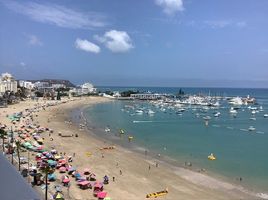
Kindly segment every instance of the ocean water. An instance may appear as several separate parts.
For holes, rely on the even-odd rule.
[[[186,107],[185,111],[182,115],[178,115],[175,109],[167,108],[163,111],[148,102],[134,101],[116,101],[95,105],[84,110],[85,117],[94,124],[97,134],[104,135],[107,139],[116,140],[125,146],[130,145],[127,140],[128,136],[133,136],[134,138],[131,144],[155,153],[155,155],[160,154],[171,158],[178,161],[177,164],[182,165],[186,162],[191,162],[195,168],[205,168],[207,171],[225,178],[231,181],[262,192],[268,193],[268,118],[264,118],[263,115],[268,112],[268,89],[257,89],[191,88],[183,88],[186,93],[194,94],[199,93],[220,95],[223,96],[244,96],[251,95],[257,99],[257,108],[263,106],[263,111],[258,112],[253,116],[248,108],[248,106],[242,106],[238,111],[238,115],[234,118],[229,112],[230,106],[224,100],[220,102],[221,106],[217,109],[211,109],[205,110],[200,107]],[[142,91],[148,91],[164,93],[176,93],[180,88],[142,88]],[[137,109],[152,110],[156,113],[152,115],[145,114],[136,114]],[[210,161],[206,158],[211,152],[217,157],[216,161]],[[203,116],[210,116],[209,126],[205,126]],[[121,139],[118,133],[120,129],[125,129],[125,135]],[[105,134],[104,130],[108,124],[112,132]],[[257,131],[248,131],[249,126],[254,126]],[[220,111],[220,117],[215,118],[213,113]],[[236,179],[243,177],[241,182]],[[252,116],[257,120],[251,120]],[[121,88],[123,91],[127,88]]]

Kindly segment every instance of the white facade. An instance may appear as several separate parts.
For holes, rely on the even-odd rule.
[[[61,88],[66,88],[66,85],[64,84],[52,84],[51,87],[56,89]]]
[[[20,80],[19,83],[20,87],[24,87],[30,90],[34,88],[34,84],[32,82],[28,81]]]
[[[0,93],[5,93],[7,91],[11,91],[16,93],[17,91],[17,82],[11,74],[7,73],[3,73],[0,78]]]
[[[77,88],[75,88],[71,90],[70,89],[70,93],[75,93],[77,95],[82,95],[96,93],[97,89],[95,88],[94,87],[91,83],[84,83],[84,84]]]
[[[94,86],[90,83],[83,83],[85,84],[81,85],[82,93],[84,94],[91,93],[95,93],[96,92],[96,88],[94,88]]]
[[[49,87],[49,83],[47,82],[41,82],[39,81],[34,83],[34,87],[39,88]]]

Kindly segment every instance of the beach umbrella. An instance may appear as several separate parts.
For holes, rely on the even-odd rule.
[[[77,178],[76,176],[76,180],[79,182],[87,180],[86,177],[82,176],[78,176]]]
[[[62,165],[66,164],[66,160],[64,159],[60,159],[62,160],[57,161]]]
[[[103,184],[101,182],[97,181],[94,183],[94,188],[102,188],[103,186]]]
[[[60,185],[55,185],[55,190],[58,192],[62,192],[62,189]]]
[[[72,174],[76,169],[75,167],[72,167],[68,168],[68,174]]]
[[[69,183],[70,181],[69,177],[67,176],[62,176],[62,183]]]
[[[106,197],[107,193],[108,192],[100,191],[102,192],[98,192],[97,195],[98,198],[103,199]]]
[[[48,174],[48,180],[51,181],[55,181],[56,180],[56,176],[53,172],[52,174]]]
[[[93,172],[91,175],[90,173],[90,179],[92,180],[96,180],[96,176]]]
[[[86,175],[90,174],[90,170],[87,168],[84,169],[84,174]]]
[[[62,167],[59,168],[59,171],[62,173],[66,172],[66,168],[62,166]]]
[[[52,154],[56,154],[57,152],[57,150],[56,149],[52,149],[51,152]]]
[[[64,200],[63,195],[62,194],[58,192],[55,197],[55,200]]]
[[[54,166],[55,167],[57,163],[57,162],[53,160],[49,160],[46,162],[50,165],[48,166]]]
[[[63,157],[59,155],[55,155],[54,158],[57,160],[61,159]]]
[[[78,185],[82,186],[91,185],[91,183],[89,181],[85,180],[83,181],[78,182]]]

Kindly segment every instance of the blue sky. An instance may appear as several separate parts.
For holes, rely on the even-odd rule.
[[[183,87],[187,86],[232,87],[268,87],[268,0],[262,0],[167,0],[108,0],[22,1],[8,1],[0,0],[0,72],[10,72],[21,79],[58,78],[68,79],[77,84],[82,82],[89,81],[96,85],[137,86],[174,86]]]

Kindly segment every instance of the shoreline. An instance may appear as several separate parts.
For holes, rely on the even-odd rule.
[[[235,182],[236,180],[230,178],[222,175],[216,172],[206,171],[202,171],[201,167],[195,166],[188,167],[182,164],[183,162],[179,160],[174,159],[169,156],[161,154],[161,158],[157,156],[157,152],[153,150],[149,150],[144,147],[138,145],[133,143],[129,145],[126,138],[122,139],[114,133],[110,132],[111,133],[106,133],[99,128],[95,129],[95,127],[93,132],[91,128],[88,130],[93,137],[102,141],[107,141],[111,143],[111,145],[118,145],[122,148],[132,151],[138,154],[141,158],[152,165],[155,165],[156,162],[167,167],[174,170],[175,174],[201,186],[206,186],[206,183],[203,183],[193,177],[196,176],[203,176],[203,178],[199,177],[199,178],[204,179],[209,179],[209,182],[216,184],[210,185],[212,189],[219,188],[221,187],[229,190],[231,187],[233,190],[237,190],[243,193],[261,198],[268,199],[268,193],[261,193],[264,191],[258,191],[257,188],[252,187],[252,185],[248,184],[242,185]],[[84,107],[82,110],[84,119],[84,110],[88,107]],[[145,156],[144,151],[149,151]],[[90,121],[89,123],[92,127],[93,123]],[[96,130],[98,134],[94,133]],[[106,101],[102,103],[107,103]],[[90,126],[87,127],[90,128]]]
[[[66,123],[70,118],[75,109],[80,111],[84,108],[94,104],[109,101],[100,97],[89,97],[47,108],[46,110],[39,112],[36,118],[40,125],[45,127],[49,127],[54,130],[53,137],[53,141],[49,141],[49,135],[45,132],[41,134],[45,139],[45,145],[47,148],[56,147],[59,152],[63,152],[67,155],[75,153],[74,160],[72,164],[77,167],[80,171],[86,168],[90,168],[97,176],[100,181],[106,173],[110,178],[115,176],[115,182],[110,181],[109,185],[105,185],[105,189],[112,199],[145,199],[146,194],[164,190],[167,186],[170,192],[163,198],[168,199],[259,199],[262,197],[249,193],[244,193],[247,191],[241,191],[231,184],[220,181],[208,176],[182,168],[175,168],[159,161],[160,165],[156,167],[151,164],[151,169],[148,169],[148,160],[144,159],[140,154],[124,148],[118,145],[114,150],[106,151],[101,151],[98,149],[108,145],[107,141],[103,141],[96,135],[94,136],[94,130],[79,130],[78,124],[68,124]],[[95,199],[88,190],[82,190],[78,188],[73,180],[68,193],[70,199]],[[62,137],[58,136],[58,131],[67,134],[78,134],[80,137]],[[9,108],[10,112],[22,111],[15,108]],[[23,105],[14,105],[14,107],[23,107]],[[86,155],[87,152],[92,152],[91,156]],[[121,169],[123,174],[118,173]],[[194,178],[195,182],[190,178]]]

